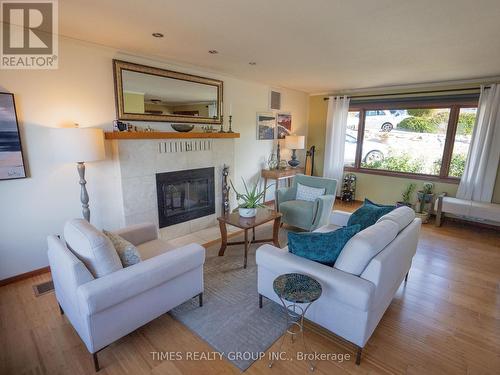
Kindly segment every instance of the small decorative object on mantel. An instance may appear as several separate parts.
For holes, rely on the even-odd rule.
[[[193,130],[194,129],[194,125],[192,124],[171,124],[171,126],[175,131],[180,132],[189,132]]]
[[[356,175],[352,174],[353,173],[349,173],[344,175],[341,194],[341,200],[345,202],[352,202],[355,200],[356,188]]]
[[[205,133],[214,133],[215,131],[214,127],[211,125],[205,125],[207,126],[203,126],[202,129]]]
[[[229,175],[229,166],[228,166],[224,164],[223,170],[222,173],[223,178],[222,185],[222,215],[226,215],[230,213],[230,208],[229,195],[230,187],[228,183],[227,179]]]
[[[221,115],[221,120],[220,129],[218,133],[225,133],[224,128],[224,122],[223,115]]]
[[[298,149],[304,149],[305,145],[305,136],[294,135],[290,135],[285,137],[285,147],[292,150],[292,153],[291,160],[288,161],[288,163],[292,168],[296,168],[300,163],[300,162],[301,161],[297,160],[296,151]]]
[[[234,116],[230,115],[229,116],[229,131],[228,129],[227,133],[234,133],[234,131],[232,129],[232,117]]]
[[[118,120],[114,120],[113,123],[113,130],[116,131],[125,131],[128,129],[128,125],[124,122]]]
[[[261,207],[262,208],[266,206],[263,203],[264,196],[266,191],[268,187],[266,187],[262,190],[260,190],[260,180],[249,190],[247,185],[243,178],[242,179],[245,190],[244,194],[239,193],[235,188],[231,180],[230,181],[231,186],[236,193],[236,197],[238,201],[242,200],[238,207],[240,217],[248,218],[256,216],[257,208]]]

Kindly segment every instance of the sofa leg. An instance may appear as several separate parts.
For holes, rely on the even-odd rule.
[[[202,307],[203,305],[203,293],[201,293],[198,295],[199,301],[199,307]]]
[[[362,348],[358,346],[357,345],[356,360],[356,365],[360,365],[362,352]]]
[[[58,304],[59,310],[61,315],[64,315],[64,311],[59,303]]]
[[[263,306],[263,297],[260,293],[259,295],[259,308],[262,308]]]
[[[93,360],[95,371],[96,372],[100,371],[99,363],[98,361],[97,352],[92,354],[93,356]]]
[[[405,277],[404,282],[407,283],[409,274],[409,271],[408,271]]]

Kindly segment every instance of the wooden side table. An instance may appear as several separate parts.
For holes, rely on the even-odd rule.
[[[251,243],[260,243],[269,242],[273,243],[275,247],[280,247],[279,240],[279,231],[282,213],[266,208],[258,208],[256,217],[250,218],[246,218],[240,217],[238,211],[217,218],[220,227],[221,237],[221,246],[218,255],[223,257],[227,246],[245,244],[244,261],[244,268],[247,268],[247,257],[248,249]],[[255,227],[270,221],[274,221],[273,228],[273,239],[255,239]],[[244,241],[227,242],[227,224],[240,228],[244,230]],[[252,239],[249,241],[248,234],[248,230],[252,228]]]
[[[292,179],[296,174],[304,174],[304,167],[296,167],[298,168],[274,169],[276,170],[262,169],[261,172],[261,176],[264,180],[264,186],[267,191],[267,181],[270,179],[276,181],[277,188],[280,180],[288,180],[288,187],[290,187]]]

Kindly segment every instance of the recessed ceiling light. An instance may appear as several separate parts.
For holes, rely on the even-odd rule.
[[[209,50],[208,53],[213,54],[218,54],[218,51],[214,49],[213,50]]]
[[[152,36],[156,38],[163,38],[164,36],[164,34],[156,32],[151,34],[153,35]]]
[[[257,65],[257,63],[252,61],[253,62],[249,62],[249,66],[250,65],[254,66]]]

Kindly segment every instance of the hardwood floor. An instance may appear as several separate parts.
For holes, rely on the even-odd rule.
[[[334,353],[349,354],[351,358],[340,363],[332,360],[319,362],[315,374],[360,373],[411,374],[498,374],[500,370],[500,231],[446,221],[443,227],[437,229],[431,224],[424,225],[419,244],[407,284],[400,287],[393,301],[363,352],[361,366],[354,365],[354,346],[308,323],[306,329],[306,338],[313,351],[320,353]],[[49,273],[0,287],[0,374],[94,374],[92,358],[65,317],[60,315],[53,292],[36,298],[31,285],[49,280]],[[185,353],[189,351],[212,352],[212,348],[183,325],[166,314],[113,344],[99,353],[102,375],[123,374],[239,374],[239,370],[225,360],[181,361],[155,360],[151,352],[156,351]],[[267,368],[268,360],[264,359],[255,363],[247,370],[246,374],[309,374],[307,363],[303,361],[277,361],[272,369]],[[287,340],[284,349],[292,351],[298,345],[292,346]],[[276,343],[267,352],[278,349]],[[256,252],[253,246],[250,257]]]

